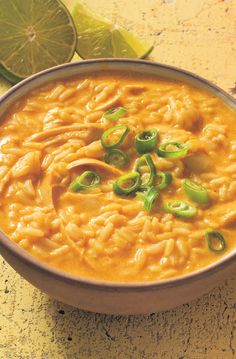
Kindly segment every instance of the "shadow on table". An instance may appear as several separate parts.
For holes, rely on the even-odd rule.
[[[140,359],[157,359],[161,358],[168,359],[208,359],[233,359],[236,354],[236,272],[225,284],[190,304],[186,304],[173,310],[148,315],[136,316],[114,316],[85,312],[48,298],[47,311],[55,323],[52,334],[59,350],[62,354],[62,358],[75,359]]]

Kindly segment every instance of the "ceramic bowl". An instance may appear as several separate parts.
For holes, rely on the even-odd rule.
[[[111,314],[141,314],[155,312],[172,308],[191,301],[210,290],[226,278],[236,267],[236,250],[228,254],[223,258],[211,265],[196,272],[178,278],[148,283],[114,283],[82,278],[62,271],[47,265],[29,254],[19,247],[1,231],[0,236],[0,250],[2,255],[12,267],[33,285],[49,295],[63,302],[79,308],[90,311]],[[0,100],[0,117],[20,98],[34,89],[50,81],[56,80],[87,73],[108,70],[114,71],[121,70],[159,76],[182,81],[208,91],[219,97],[231,107],[236,109],[236,100],[215,85],[189,72],[176,68],[142,60],[106,59],[99,59],[67,64],[52,68],[37,74],[21,82],[8,91]]]

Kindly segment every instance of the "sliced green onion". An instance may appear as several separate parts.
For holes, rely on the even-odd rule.
[[[153,161],[151,156],[149,155],[151,154],[145,154],[139,158],[136,163],[135,170],[136,171],[140,174],[142,183],[141,186],[141,188],[145,187],[149,187],[153,184],[156,174],[156,168]],[[141,169],[141,168],[143,165],[147,165],[148,167],[148,174],[144,173],[146,174],[142,174]],[[141,177],[146,177],[146,175],[147,175],[147,179],[143,181],[143,178]]]
[[[136,135],[135,140],[135,145],[137,152],[141,154],[146,153],[151,151],[155,148],[158,138],[157,130],[153,129],[152,130],[144,131]]]
[[[129,131],[129,130],[128,126],[124,125],[117,125],[119,126],[115,126],[108,129],[102,134],[101,138],[101,142],[102,146],[106,149],[112,149],[117,147],[121,144],[122,144],[126,137]],[[122,132],[117,135],[116,133],[117,131],[120,132],[120,131]]]
[[[166,188],[171,184],[173,179],[172,174],[168,172],[164,172],[158,171],[156,177],[156,182],[155,180],[156,186],[159,190],[162,190]]]
[[[86,171],[84,172],[74,180],[70,187],[70,188],[73,192],[77,192],[83,190],[90,189],[96,187],[100,182],[100,176],[99,176],[95,173],[91,171]]]
[[[184,143],[176,142],[168,142],[161,144],[159,148],[157,149],[157,153],[160,157],[178,159],[176,158],[181,158],[185,157],[188,151],[188,145]]]
[[[105,115],[103,115],[105,119],[110,120],[117,120],[127,112],[127,109],[123,107],[116,107],[118,108],[114,108],[110,109],[103,114]]]
[[[115,183],[113,185],[113,191],[118,195],[128,195],[137,191],[140,186],[141,182],[140,174],[137,172],[132,172],[125,175],[119,177]]]
[[[105,153],[104,157],[104,161],[108,164],[113,165],[118,168],[121,168],[126,166],[129,162],[129,157],[124,151],[117,149],[113,149]]]
[[[160,193],[159,192],[156,187],[150,187],[146,194],[144,198],[144,207],[146,211],[150,212],[152,209],[154,205],[156,200],[159,196]]]
[[[147,191],[141,191],[139,189],[136,193],[136,197],[141,201],[144,201],[145,197],[145,192]]]
[[[169,213],[174,214],[178,217],[183,218],[189,218],[194,217],[197,213],[197,209],[186,202],[178,200],[173,200],[164,204],[163,208],[165,212]]]
[[[140,187],[136,193],[136,196],[139,200],[144,201],[146,194],[150,188],[151,187],[146,186],[148,187],[141,186],[143,187]]]
[[[213,229],[208,229],[205,233],[205,237],[207,241],[209,250],[215,253],[220,253],[224,252],[227,246],[226,242],[223,236],[217,231]]]
[[[185,192],[191,200],[197,203],[202,204],[207,204],[209,201],[208,191],[200,184],[199,184],[188,179],[185,179],[183,182],[183,188]]]

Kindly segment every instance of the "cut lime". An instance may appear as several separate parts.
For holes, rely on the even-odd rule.
[[[0,96],[4,94],[11,86],[11,84],[4,78],[0,75]]]
[[[77,35],[73,20],[70,15],[66,7],[58,0],[0,0],[0,63],[2,64],[1,73],[14,83],[18,79],[24,78],[32,74],[53,66],[70,61],[74,54],[76,45]]]
[[[22,80],[23,79],[16,76],[12,73],[4,68],[4,67],[0,62],[0,73],[4,78],[10,82],[10,83],[15,84]]]
[[[76,3],[72,11],[72,13],[77,30],[78,38],[76,50],[83,59],[96,58],[119,57],[122,58],[144,58],[152,51],[153,47],[139,39],[138,37],[125,29],[113,24],[104,18],[95,16],[80,3]]]

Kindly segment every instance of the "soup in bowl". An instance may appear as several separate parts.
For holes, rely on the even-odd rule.
[[[104,285],[109,294],[105,302],[120,289],[124,296],[127,291],[134,295],[137,290],[148,296],[152,292],[154,302],[158,297],[153,288],[178,287],[184,278],[194,286],[194,278],[201,278],[202,274],[218,268],[228,259],[228,264],[232,264],[232,255],[235,251],[236,207],[236,113],[232,99],[204,81],[184,72],[143,61],[106,61],[102,60],[62,66],[35,76],[15,87],[18,97],[11,106],[7,105],[1,117],[0,200],[0,226],[18,262],[19,257],[34,266],[40,266],[41,276],[57,275],[63,282],[71,281],[96,291]],[[132,309],[132,300],[122,312],[122,303],[112,309],[104,309],[107,304],[97,304],[98,311],[119,313],[146,312],[165,308],[164,304],[151,304],[147,309],[143,303]],[[47,292],[71,304],[90,310],[95,308],[80,298],[69,300],[44,288]],[[5,102],[15,94],[13,89],[6,95]],[[18,96],[22,86],[25,93]],[[96,297],[92,301],[96,308]]]

